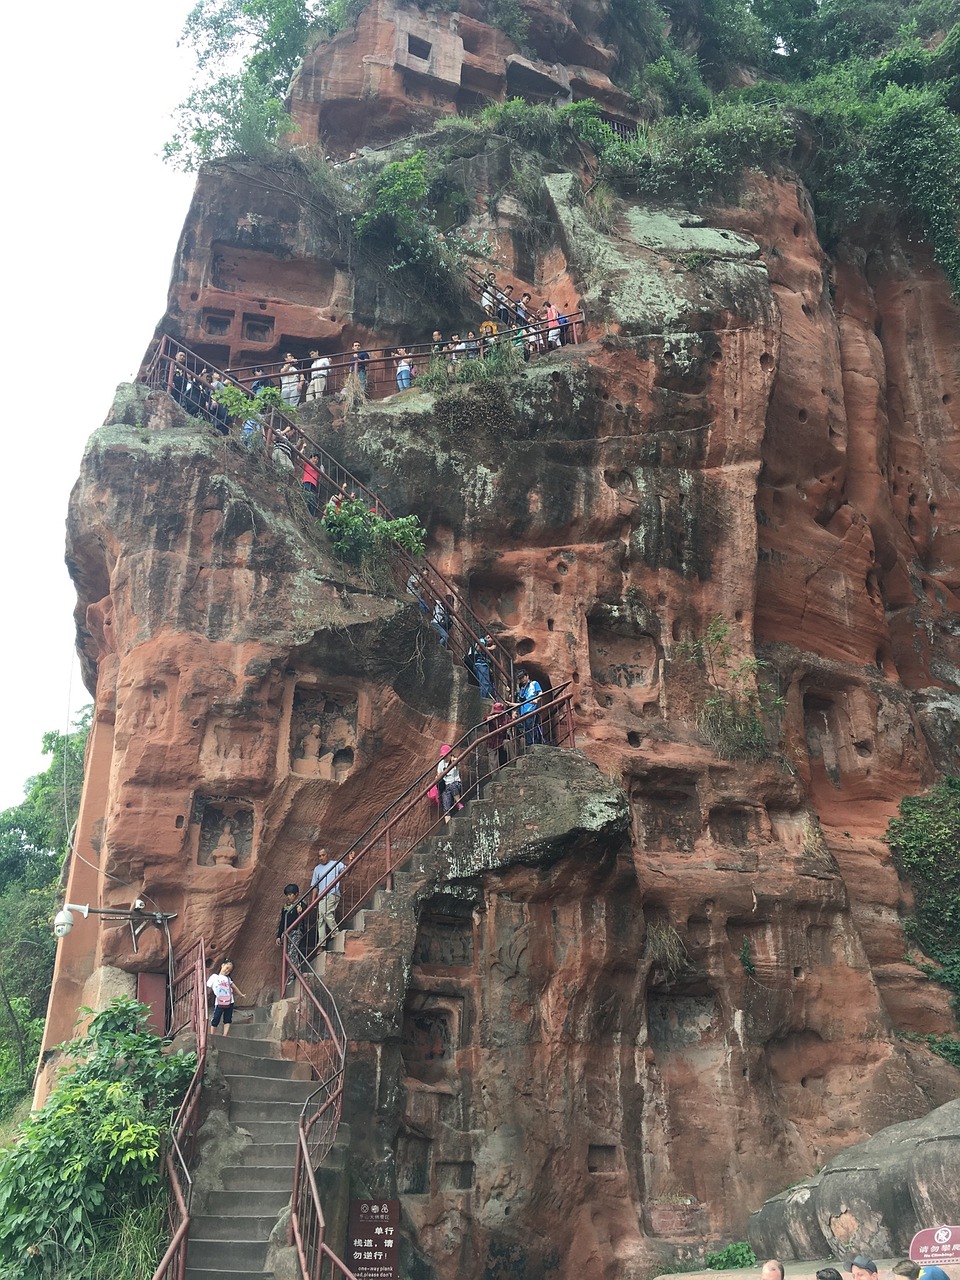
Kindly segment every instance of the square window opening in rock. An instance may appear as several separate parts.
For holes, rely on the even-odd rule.
[[[600,1174],[617,1172],[619,1168],[618,1149],[615,1145],[607,1145],[591,1144],[588,1148],[587,1165],[589,1173]]]
[[[432,47],[431,43],[412,34],[408,34],[408,52],[413,56],[419,59],[426,60],[430,58]]]
[[[272,343],[274,332],[274,321],[272,317],[259,315],[255,316],[244,314],[243,319],[243,337],[245,341],[267,344]]]

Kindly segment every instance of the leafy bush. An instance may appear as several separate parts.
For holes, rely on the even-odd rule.
[[[163,1052],[161,1039],[145,1025],[149,1010],[131,999],[120,997],[92,1019],[88,1032],[64,1047],[78,1062],[64,1072],[45,1106],[26,1121],[18,1143],[0,1154],[0,1263],[21,1266],[21,1275],[42,1275],[51,1261],[65,1255],[77,1264],[99,1253],[101,1237],[127,1208],[145,1205],[158,1181],[162,1131],[168,1122],[171,1105],[185,1089],[197,1064],[193,1054]]]
[[[754,1266],[758,1260],[751,1246],[746,1242],[736,1242],[728,1245],[718,1252],[708,1252],[705,1257],[706,1266],[710,1269],[720,1270],[740,1268]]]
[[[906,922],[907,935],[937,962],[937,967],[926,966],[924,972],[951,990],[955,1009],[960,1009],[960,777],[948,776],[922,795],[903,798],[899,808],[899,817],[891,819],[885,834],[898,872],[913,887],[915,903],[914,915]]]
[[[324,513],[323,520],[334,554],[347,563],[366,568],[374,568],[386,561],[393,547],[398,546],[414,556],[422,555],[425,548],[425,532],[416,515],[387,519],[369,510],[362,499],[351,497],[343,500],[338,508],[333,502],[329,503]]]

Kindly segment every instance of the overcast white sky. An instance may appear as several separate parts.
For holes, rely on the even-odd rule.
[[[26,779],[48,765],[39,748],[46,729],[67,729],[76,710],[89,701],[74,654],[74,593],[63,563],[66,505],[87,436],[103,422],[117,383],[131,379],[164,308],[169,271],[194,180],[174,173],[158,159],[172,109],[185,95],[192,67],[175,45],[191,0],[148,6],[124,0],[95,0],[87,5],[55,0],[40,11],[18,4],[3,22],[8,59],[0,90],[5,125],[3,243],[8,293],[0,313],[6,364],[0,476],[0,549],[6,622],[0,625],[0,670],[4,681],[0,743],[0,810],[20,801]]]

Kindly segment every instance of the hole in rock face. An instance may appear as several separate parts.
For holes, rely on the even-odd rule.
[[[588,1150],[588,1173],[607,1173],[616,1172],[618,1166],[616,1146],[598,1145],[589,1145]]]
[[[798,420],[802,423],[807,422],[808,418],[808,411],[805,409],[800,409],[798,413]]]
[[[735,621],[742,622],[743,618],[743,611],[739,609],[735,613]]]
[[[870,757],[873,753],[873,748],[872,743],[868,740],[859,740],[854,743],[854,748],[859,757]]]
[[[555,594],[559,595],[562,590],[562,584],[558,582],[554,583],[552,589]]]
[[[675,618],[672,623],[671,630],[671,634],[674,642],[680,642],[683,633],[681,620],[679,618]]]
[[[605,401],[609,401],[609,393],[605,391],[602,394],[602,399]]]
[[[184,824],[184,815],[177,815],[175,821],[175,829],[182,829]]]
[[[529,638],[524,638],[517,643],[516,650],[517,657],[523,657],[532,652],[535,647],[535,642]]]
[[[578,670],[574,670],[571,677],[574,684],[578,684],[580,678]]]
[[[561,379],[561,374],[557,371],[551,372],[551,380],[555,383],[559,383]]]
[[[667,603],[667,595],[663,592],[659,592],[657,596],[657,604],[661,606]]]
[[[774,363],[772,355],[768,352],[763,352],[759,359],[760,367],[765,371],[770,369]]]
[[[557,569],[558,573],[562,576],[568,574],[568,567],[564,562],[560,561],[557,565]]]
[[[805,1076],[800,1078],[801,1087],[806,1088],[808,1084],[808,1078]]]
[[[712,362],[716,363],[720,363],[722,360],[722,352],[718,349],[713,351],[711,358]]]
[[[198,293],[195,292],[190,295],[192,301],[198,301],[199,297]]]
[[[199,718],[192,720],[192,727],[196,728],[197,727],[199,726],[200,722]]]
[[[802,306],[802,311],[804,315],[808,318],[812,318],[814,313],[812,308],[808,304],[804,303]]]
[[[793,976],[797,978],[802,976],[803,971],[801,966],[795,966],[793,970]]]
[[[802,232],[802,228],[800,223],[795,223],[792,228],[792,232],[795,237],[799,238]]]
[[[628,744],[632,747],[639,748],[641,745],[641,735],[635,731],[629,731],[627,734],[627,738]]]
[[[929,503],[929,509],[930,513],[935,516],[938,511],[938,506],[934,503]]]
[[[554,619],[548,617],[547,622],[547,629],[552,632],[554,629]]]
[[[949,393],[944,393],[941,398],[944,405],[951,403],[952,399],[952,395]]]

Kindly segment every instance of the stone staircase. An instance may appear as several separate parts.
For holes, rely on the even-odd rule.
[[[191,1222],[186,1280],[244,1280],[252,1275],[266,1280],[274,1274],[266,1268],[271,1233],[290,1201],[298,1120],[303,1104],[316,1087],[307,1064],[281,1058],[275,1028],[282,1024],[286,1001],[254,1010],[250,1021],[235,1021],[229,1036],[211,1038],[212,1054],[230,1090],[229,1124],[253,1139],[243,1150],[238,1162],[218,1170],[223,1189],[208,1191]],[[349,1138],[344,1125],[328,1163],[342,1159],[343,1145]]]
[[[438,842],[454,842],[460,845],[469,844],[474,826],[494,811],[501,800],[515,794],[527,780],[532,781],[539,771],[540,761],[553,753],[555,748],[536,746],[504,767],[483,785],[480,797],[467,800],[463,809],[452,816],[450,823],[414,847],[405,861],[399,864],[392,875],[392,888],[375,890],[366,908],[359,909],[343,922],[330,940],[327,953],[317,953],[310,962],[337,995],[337,967],[339,955],[349,959],[361,959],[395,947],[396,939],[390,923],[398,913],[407,909],[411,898],[426,880],[422,867],[427,865]]]

